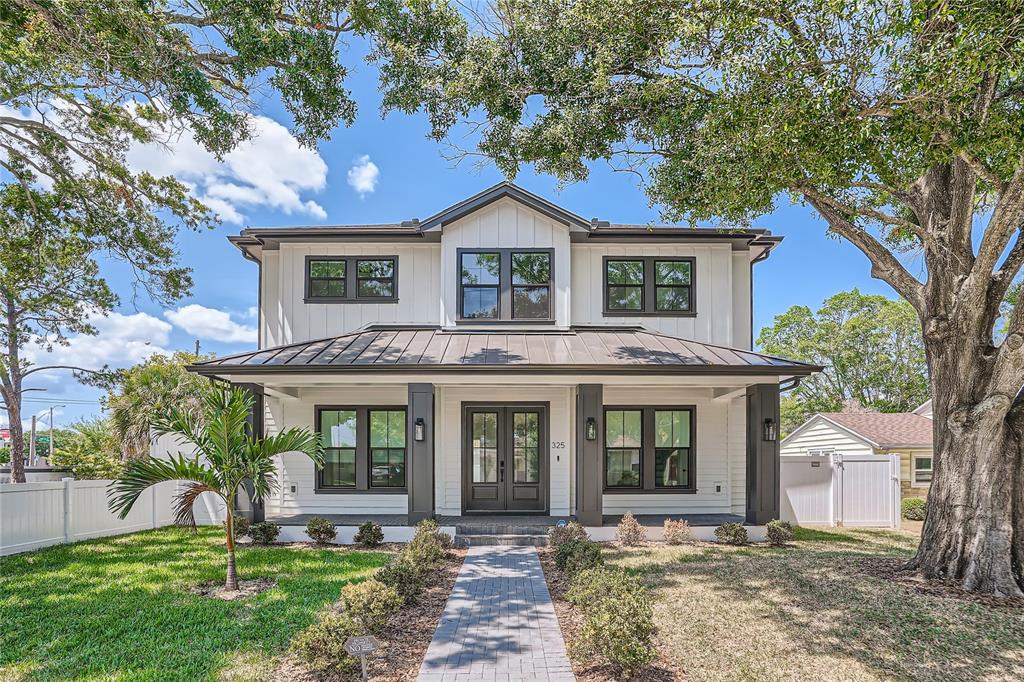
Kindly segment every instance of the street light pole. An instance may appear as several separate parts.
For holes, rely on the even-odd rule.
[[[48,453],[47,460],[52,467],[53,455],[53,405],[49,409],[49,432]]]
[[[28,466],[35,466],[36,452],[36,441],[37,419],[37,415],[32,415],[31,421],[29,451]]]

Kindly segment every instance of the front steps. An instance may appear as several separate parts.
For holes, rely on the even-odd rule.
[[[529,546],[542,547],[548,544],[548,530],[553,524],[546,522],[531,521],[525,518],[521,521],[493,521],[475,519],[471,522],[456,523],[455,545],[459,547],[482,546]]]

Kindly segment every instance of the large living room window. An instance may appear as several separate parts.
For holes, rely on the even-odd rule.
[[[306,270],[305,303],[384,303],[397,301],[397,277],[398,261],[397,256],[306,256]]]
[[[491,321],[549,321],[553,318],[552,305],[552,265],[553,251],[549,249],[459,249],[458,254],[459,288],[459,320],[464,322]]]
[[[610,492],[694,492],[696,488],[695,464],[696,458],[693,435],[694,407],[653,406],[649,407],[606,407],[605,412],[605,455],[604,488]]]
[[[316,492],[400,492],[406,489],[406,407],[369,407],[317,406],[316,411],[316,426],[325,450],[325,465],[316,475]]]
[[[604,258],[604,316],[632,316],[636,315],[681,316],[696,314],[694,282],[695,259],[690,257],[680,258],[658,257],[630,257],[610,256]]]

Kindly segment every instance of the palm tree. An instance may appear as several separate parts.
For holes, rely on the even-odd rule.
[[[179,453],[166,459],[151,458],[128,462],[121,478],[112,482],[108,490],[109,508],[123,520],[143,491],[161,482],[183,480],[189,485],[174,498],[175,523],[195,529],[194,504],[202,493],[214,493],[224,501],[227,512],[225,525],[227,554],[226,589],[238,590],[233,530],[235,514],[233,500],[246,479],[252,481],[252,501],[259,502],[276,488],[274,457],[285,452],[299,452],[308,456],[319,466],[323,466],[323,448],[318,435],[304,428],[293,428],[267,438],[256,438],[249,434],[247,419],[255,401],[244,389],[211,387],[203,390],[201,414],[174,408],[154,425],[157,434],[173,433],[181,435],[182,441],[195,444],[195,453],[188,456]]]

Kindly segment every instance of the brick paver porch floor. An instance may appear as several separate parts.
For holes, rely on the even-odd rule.
[[[493,680],[497,681],[530,680],[557,682],[575,680],[536,549],[532,547],[510,546],[479,546],[470,548],[428,649],[418,677],[419,682],[460,682],[471,680]]]

